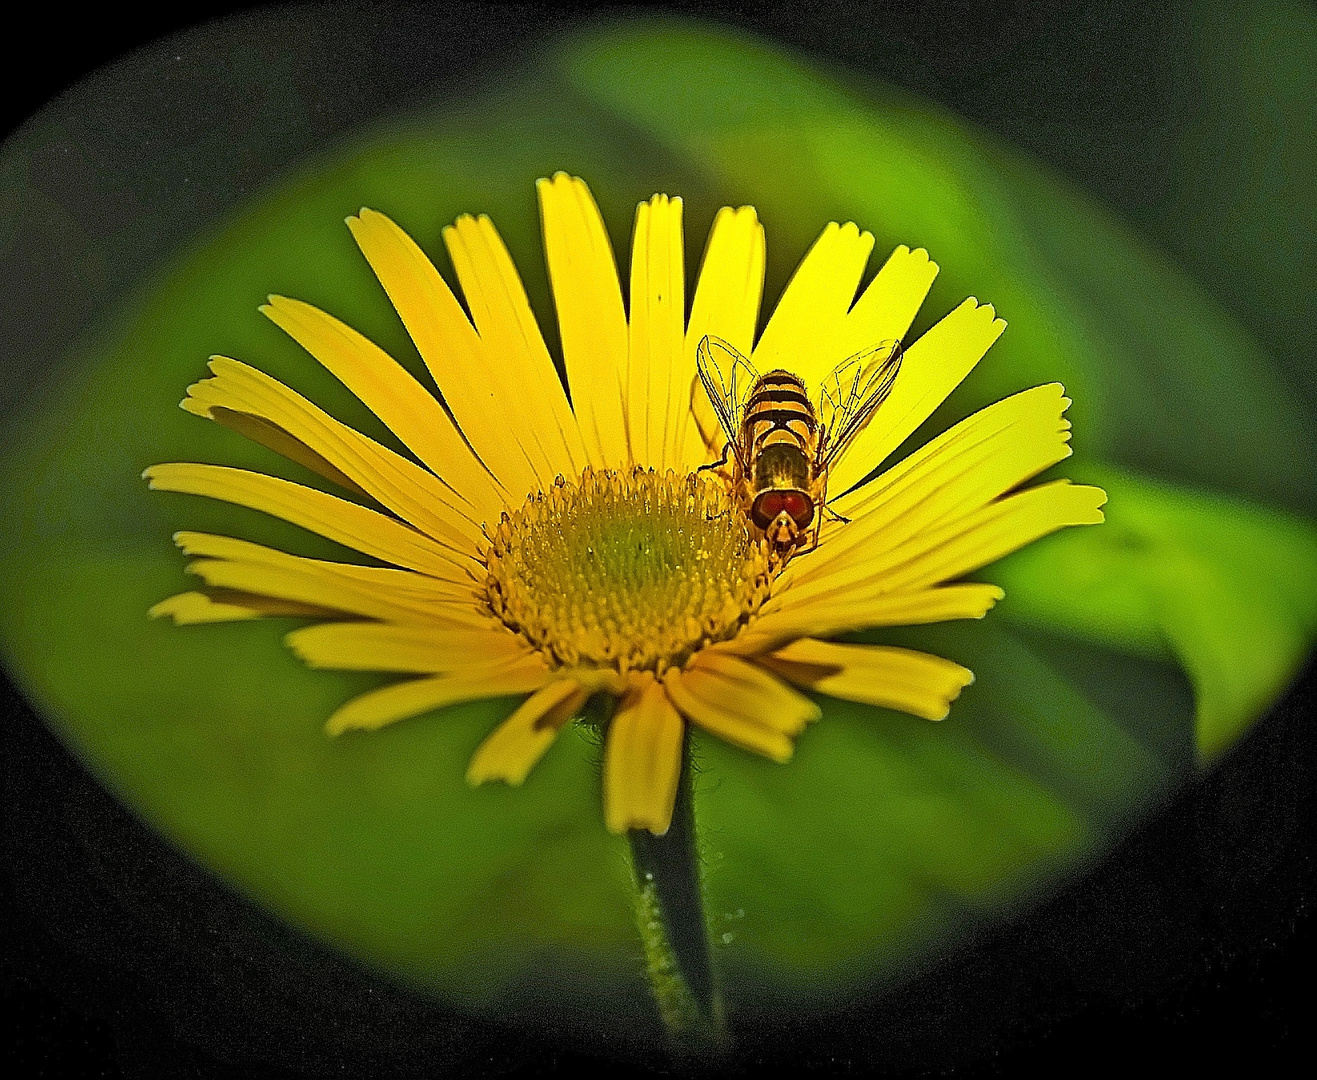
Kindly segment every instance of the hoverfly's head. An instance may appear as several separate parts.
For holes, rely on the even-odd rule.
[[[776,550],[779,556],[785,556],[799,544],[806,530],[813,520],[815,511],[813,500],[804,491],[788,489],[772,489],[759,493],[751,507],[751,517],[754,524],[763,531],[765,537]]]

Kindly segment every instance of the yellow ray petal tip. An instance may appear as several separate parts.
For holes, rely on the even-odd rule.
[[[336,737],[355,726],[352,722],[350,714],[345,717],[346,706],[331,714],[324,724],[324,733],[330,737]]]
[[[580,178],[573,175],[564,170],[557,170],[547,178],[541,178],[537,180],[537,188],[561,184],[580,185],[584,186],[584,182]]]
[[[149,618],[172,617],[176,625],[192,625],[208,623],[252,620],[260,617],[260,612],[235,604],[230,604],[217,601],[203,593],[191,591],[170,597],[152,606],[148,611]]]
[[[474,759],[464,776],[468,786],[475,787],[491,781],[502,781],[512,787],[521,787],[527,778],[529,771],[523,772],[519,770],[514,772],[504,771],[485,765],[478,767]]]

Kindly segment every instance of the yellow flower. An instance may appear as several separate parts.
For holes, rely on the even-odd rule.
[[[287,614],[320,620],[287,635],[289,646],[312,666],[417,675],[350,700],[328,719],[328,732],[375,728],[465,700],[528,694],[473,755],[468,780],[519,783],[594,693],[618,698],[605,740],[603,794],[607,827],[665,832],[670,824],[686,722],[780,762],[792,756],[793,740],[821,711],[798,687],[938,720],[973,675],[954,662],[909,650],[823,640],[863,628],[981,617],[1003,594],[994,585],[955,580],[1059,527],[1101,521],[1102,491],[1061,481],[1015,490],[1069,453],[1068,401],[1057,383],[1029,389],[975,414],[866,484],[854,487],[908,437],[976,364],[1006,325],[971,297],[909,347],[890,396],[830,474],[831,507],[848,520],[826,523],[817,549],[780,564],[753,530],[723,481],[697,468],[716,458],[722,442],[696,379],[696,347],[709,334],[750,355],[763,290],[765,239],[753,208],[722,209],[713,224],[689,315],[686,306],[681,201],[657,195],[637,209],[627,310],[608,237],[587,185],[562,173],[538,184],[546,254],[566,365],[565,393],[506,248],[488,217],[463,216],[443,233],[469,315],[420,248],[385,215],[366,209],[347,223],[431,373],[444,403],[370,341],[314,306],[275,295],[262,310],[366,404],[415,457],[402,456],[338,421],[271,377],[234,359],[212,357],[212,376],[190,387],[183,408],[232,427],[332,481],[347,497],[250,471],[206,464],[161,464],[145,471],[152,487],[226,500],[283,518],[366,555],[382,566],[308,559],[229,537],[187,532],[175,536],[207,590],[174,596],[151,609],[182,624]],[[855,301],[874,238],[851,224],[829,224],[801,263],[752,352],[759,369],[788,368],[813,388],[846,356],[907,331],[938,270],[924,251],[899,247]]]

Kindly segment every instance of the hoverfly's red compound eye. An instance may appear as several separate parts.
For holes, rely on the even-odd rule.
[[[812,501],[802,492],[791,490],[769,490],[760,493],[752,505],[751,516],[757,527],[766,530],[778,515],[785,511],[801,530],[809,525],[814,515],[814,507]]]
[[[806,528],[810,523],[814,515],[814,509],[813,502],[803,493],[795,491],[783,492],[782,506],[800,528]]]
[[[783,493],[778,491],[770,490],[760,494],[755,500],[751,508],[751,515],[755,525],[761,529],[767,529],[769,525],[783,508]]]

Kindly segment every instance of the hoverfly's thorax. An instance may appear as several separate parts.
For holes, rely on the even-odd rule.
[[[807,490],[810,483],[810,460],[804,449],[795,442],[780,441],[765,444],[754,459],[752,482],[753,488],[756,492],[772,488]]]
[[[755,459],[750,514],[753,523],[762,530],[770,530],[772,522],[780,520],[779,525],[792,529],[793,541],[796,530],[807,528],[813,519],[816,510],[810,488],[813,480],[809,456],[795,444],[779,442],[764,447]]]

